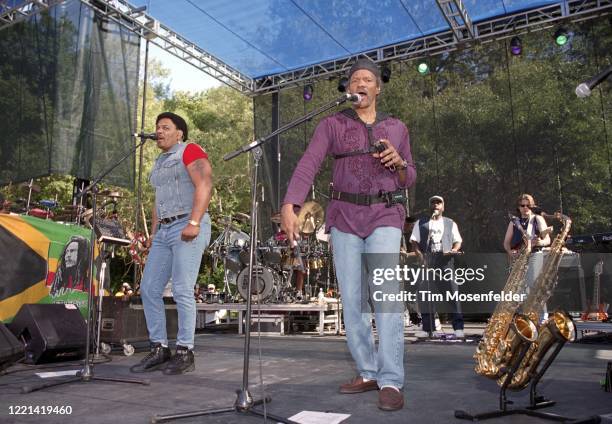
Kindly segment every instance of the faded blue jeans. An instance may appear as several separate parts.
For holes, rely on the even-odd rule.
[[[335,228],[331,228],[334,262],[342,300],[344,320],[349,350],[356,364],[359,375],[365,378],[377,380],[378,386],[392,386],[402,389],[404,381],[403,357],[404,353],[403,314],[404,302],[397,302],[393,312],[383,312],[380,302],[373,302],[379,343],[376,350],[369,308],[362,307],[367,303],[361,294],[384,287],[393,292],[399,290],[397,281],[386,281],[383,286],[374,286],[370,280],[368,287],[362,286],[362,254],[375,253],[385,253],[391,255],[384,255],[385,260],[397,256],[391,260],[398,264],[401,236],[401,229],[392,227],[380,227],[364,239],[353,234],[341,232]]]
[[[203,253],[209,243],[211,235],[211,222],[209,214],[205,214],[201,221],[200,233],[194,240],[187,242],[181,240],[181,232],[189,221],[189,217],[166,224],[161,224],[153,239],[152,245],[148,256],[140,289],[150,341],[167,345],[166,317],[162,293],[168,281],[172,278],[172,291],[178,314],[178,323],[177,344],[192,349],[194,345],[194,341],[196,317],[196,306],[194,294],[194,288],[197,278]]]

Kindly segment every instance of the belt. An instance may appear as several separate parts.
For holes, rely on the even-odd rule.
[[[159,223],[164,224],[168,224],[180,219],[187,217],[189,214],[185,213],[187,214],[182,214],[171,217],[163,218],[158,220]]]
[[[403,190],[399,190],[395,192],[380,192],[377,194],[364,194],[341,192],[333,190],[331,192],[331,198],[334,200],[338,200],[347,202],[362,206],[369,206],[373,204],[386,203],[388,207],[396,203],[395,201],[391,200],[393,196],[398,195],[403,196]]]

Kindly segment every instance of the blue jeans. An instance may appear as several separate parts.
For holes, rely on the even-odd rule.
[[[189,217],[166,224],[161,224],[153,239],[152,245],[148,256],[140,289],[150,341],[167,345],[168,341],[167,337],[165,308],[162,295],[164,288],[169,280],[172,279],[172,291],[178,314],[178,323],[177,344],[192,349],[194,345],[194,341],[196,317],[196,306],[194,294],[194,289],[203,253],[209,243],[211,235],[211,223],[209,214],[205,214],[201,221],[200,233],[194,240],[187,242],[181,240],[181,232],[188,223]]]
[[[379,387],[386,385],[403,388],[404,379],[403,356],[404,352],[403,317],[403,303],[399,302],[400,311],[382,312],[377,306],[378,302],[374,303],[376,325],[379,339],[378,352],[376,350],[371,321],[371,312],[362,309],[362,292],[367,292],[362,287],[362,273],[361,262],[363,253],[387,253],[399,256],[401,230],[393,227],[380,227],[364,239],[353,234],[341,232],[335,228],[331,229],[334,260],[342,301],[345,327],[347,336],[347,343],[360,375],[365,378],[377,380]],[[397,290],[397,281],[386,281],[386,288],[393,287]],[[369,282],[370,290],[378,290],[380,286],[374,286]]]

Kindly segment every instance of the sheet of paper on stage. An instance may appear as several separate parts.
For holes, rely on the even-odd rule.
[[[329,413],[317,411],[302,411],[297,414],[289,418],[289,420],[302,424],[339,424],[350,416],[350,414]]]

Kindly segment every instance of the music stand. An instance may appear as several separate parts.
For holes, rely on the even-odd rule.
[[[152,416],[152,422],[155,423],[189,417],[213,415],[231,412],[247,413],[265,418],[269,417],[277,422],[289,424],[296,424],[294,421],[254,409],[254,406],[271,402],[271,398],[267,395],[264,399],[254,400],[248,388],[249,384],[248,377],[249,366],[252,301],[253,274],[255,250],[258,241],[257,230],[257,186],[259,165],[263,152],[260,146],[282,133],[310,120],[314,117],[347,101],[352,100],[354,95],[347,93],[341,97],[279,128],[268,135],[252,142],[225,156],[223,160],[228,161],[244,153],[252,151],[253,161],[253,169],[251,185],[251,221],[252,225],[250,237],[250,245],[249,250],[250,258],[248,267],[249,271],[249,279],[246,300],[245,335],[243,359],[243,372],[241,389],[236,391],[237,396],[233,406],[219,409],[205,409],[173,414]]]
[[[90,256],[87,303],[88,303],[87,320],[87,328],[84,367],[73,377],[69,378],[42,384],[35,386],[22,386],[22,393],[29,393],[51,387],[78,382],[89,382],[95,380],[136,384],[146,385],[150,385],[150,380],[145,380],[126,378],[94,376],[93,367],[90,357],[90,351],[91,337],[93,329],[92,325],[93,307],[93,289],[95,249],[95,243],[97,239],[96,230],[96,217],[97,213],[96,208],[98,188],[98,184],[112,171],[129,157],[146,142],[147,138],[145,134],[140,134],[141,141],[134,146],[131,150],[117,161],[111,165],[97,177],[93,181],[90,185],[82,190],[78,195],[80,197],[84,196],[88,193],[91,193],[92,199],[92,221],[90,250],[89,254]],[[99,321],[96,325],[100,326]]]

